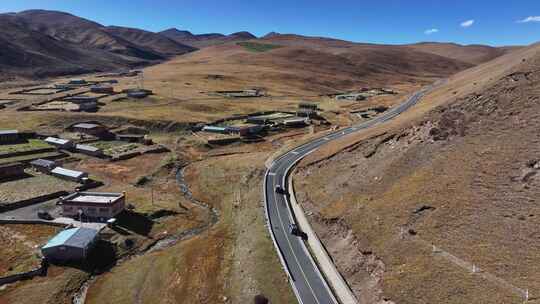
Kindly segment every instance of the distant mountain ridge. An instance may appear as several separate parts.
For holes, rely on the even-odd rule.
[[[172,56],[185,54],[196,50],[193,46],[185,45],[158,34],[138,29],[113,26],[108,27],[92,21],[63,12],[43,10],[28,10],[24,12],[0,14],[0,42],[2,46],[0,50],[0,66],[3,72],[0,79],[4,80],[12,76],[37,77],[84,73],[130,68],[149,64],[166,59]]]
[[[185,30],[180,30],[175,28],[171,28],[157,33],[179,43],[188,45],[199,48],[215,45],[227,43],[244,41],[248,40],[257,39],[256,36],[246,31],[237,32],[229,35],[226,35],[218,33],[194,34],[190,32]]]
[[[99,48],[86,48],[74,43],[63,41],[39,31],[30,28],[12,13],[8,15],[0,15],[0,57],[0,80],[6,80],[14,76],[33,77],[42,77],[84,73],[138,66],[147,62],[139,58],[118,55]]]
[[[193,48],[167,39],[160,35],[143,30],[118,27],[107,27],[92,21],[66,13],[53,11],[37,10],[28,10],[13,15],[20,23],[31,29],[48,35],[59,40],[79,44],[88,47],[107,50],[115,53],[139,58],[149,60],[155,60],[164,59],[167,55],[176,54],[182,54],[194,50]]]
[[[399,46],[359,43],[324,37],[311,37],[294,34],[283,34],[272,32],[260,38],[247,31],[238,32],[227,35],[219,33],[194,34],[189,31],[172,28],[156,33],[140,29],[117,26],[107,26],[64,12],[44,10],[29,10],[21,12],[0,14],[0,79],[5,80],[13,76],[34,77],[43,77],[107,71],[137,67],[157,63],[175,56],[211,47],[235,47],[236,43],[250,40],[283,46],[281,50],[272,51],[265,55],[271,61],[285,55],[284,67],[289,67],[306,55],[313,64],[326,64],[321,58],[328,56],[346,70],[371,57],[360,70],[364,70],[368,65],[374,70],[388,69],[399,62],[398,66],[420,64],[421,70],[431,66],[430,71],[435,67],[436,74],[447,68],[453,71],[476,65],[517,49],[513,47],[496,48],[491,46],[475,45],[464,46],[450,43],[437,43],[429,42]],[[403,56],[410,56],[410,63],[405,60]]]

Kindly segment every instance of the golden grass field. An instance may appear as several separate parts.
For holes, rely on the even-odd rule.
[[[127,191],[128,199],[136,207],[136,211],[146,215],[162,210],[178,212],[174,216],[157,221],[146,234],[132,233],[139,251],[156,239],[180,233],[209,221],[209,211],[193,204],[181,194],[175,180],[174,166],[186,165],[186,180],[195,198],[216,209],[220,220],[209,229],[179,242],[168,248],[150,253],[133,252],[109,271],[90,280],[86,303],[249,303],[257,293],[263,293],[274,303],[293,303],[294,297],[281,267],[265,226],[260,192],[265,161],[292,146],[317,136],[328,128],[319,126],[313,135],[306,128],[269,136],[263,142],[211,148],[189,130],[193,124],[209,122],[236,114],[247,114],[260,111],[294,111],[301,101],[316,102],[323,111],[322,116],[335,125],[343,126],[357,120],[348,112],[380,105],[393,106],[424,85],[468,67],[470,63],[396,47],[355,46],[349,51],[332,42],[285,37],[266,41],[284,46],[263,52],[252,52],[239,45],[229,44],[210,47],[144,69],[144,77],[120,78],[115,90],[144,86],[155,94],[142,100],[112,101],[107,97],[97,113],[47,112],[16,111],[21,107],[62,95],[27,97],[7,94],[23,86],[36,86],[36,82],[14,82],[2,85],[0,99],[23,98],[21,102],[0,111],[0,129],[14,129],[60,135],[68,125],[80,121],[99,121],[111,127],[133,125],[149,128],[152,139],[172,150],[166,154],[152,154],[114,163],[83,156],[69,163],[70,167],[86,171],[106,184],[98,191]],[[73,268],[53,267],[48,277],[15,284],[0,291],[0,303],[71,303],[71,298],[91,275]],[[409,270],[389,253],[385,263],[392,266],[381,290],[392,299],[401,299],[398,292],[403,289],[409,296],[417,287],[415,279],[401,280]],[[421,105],[393,122],[397,127],[418,120],[434,107],[447,101],[445,97],[470,78],[458,75],[450,79],[449,84],[426,98],[430,106]],[[336,101],[323,95],[357,89],[365,86],[390,88],[398,91],[398,95],[376,97],[361,103]],[[439,284],[438,275],[444,271],[455,271],[450,265],[440,264],[440,272],[430,273],[421,271],[432,266],[414,253],[409,256],[416,260],[414,275],[436,283],[429,287],[444,295],[448,295],[445,284]],[[269,96],[257,98],[231,99],[209,95],[210,91],[241,90],[252,87],[263,87]],[[363,134],[324,148],[306,160],[305,164],[335,155],[353,142],[359,141],[368,135]],[[347,170],[333,170],[326,177],[317,172],[305,178],[311,184],[299,187],[324,189],[326,178]],[[344,216],[348,196],[344,193],[344,200],[338,202],[333,196],[326,211],[333,217]],[[393,200],[401,193],[399,188],[383,199],[398,213],[401,209]],[[418,186],[433,176],[423,172],[419,178],[402,180]],[[139,188],[133,184],[142,176],[151,176],[153,181]],[[356,224],[352,229],[358,238],[363,232],[369,221]],[[388,223],[376,233],[388,238],[394,232]],[[69,76],[38,82],[47,85],[66,81]],[[462,277],[452,277],[456,281],[475,287],[477,283]],[[409,71],[402,60],[410,60],[419,66],[413,71]],[[326,193],[315,192],[313,198],[324,200]],[[471,89],[469,84],[458,96],[466,96]],[[126,237],[114,236],[113,240],[119,245]],[[96,75],[76,76],[96,80]],[[484,73],[472,70],[463,73]],[[361,213],[349,213],[360,218]],[[375,129],[372,134],[383,132]]]
[[[451,77],[447,83],[426,96],[420,104],[389,123],[328,145],[305,159],[296,178],[296,188],[306,209],[313,213],[311,219],[337,264],[361,299],[370,302],[388,299],[396,303],[522,303],[527,289],[535,302],[536,297],[532,291],[538,289],[538,258],[536,244],[538,221],[536,201],[536,171],[530,167],[537,158],[536,126],[538,122],[537,112],[538,74],[535,69],[539,63],[538,46],[531,46]],[[467,263],[461,265],[432,249],[432,244]],[[451,132],[447,138],[435,139],[434,128]],[[472,274],[472,264],[483,270],[478,274]]]

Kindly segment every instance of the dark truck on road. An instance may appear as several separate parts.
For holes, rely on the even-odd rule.
[[[275,188],[275,192],[278,194],[286,195],[288,194],[286,190],[280,185],[276,185]]]
[[[304,240],[307,240],[308,237],[306,233],[301,230],[296,224],[291,224],[290,223],[289,228],[291,234],[301,238]]]
[[[54,219],[50,214],[49,212],[42,210],[38,211],[37,214],[38,218],[45,220],[49,220],[49,221]]]

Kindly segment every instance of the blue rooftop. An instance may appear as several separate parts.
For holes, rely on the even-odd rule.
[[[97,235],[98,231],[94,229],[86,228],[71,228],[60,232],[47,243],[47,244],[41,248],[44,249],[60,246],[66,246],[82,248],[86,248],[89,244],[93,242]]]

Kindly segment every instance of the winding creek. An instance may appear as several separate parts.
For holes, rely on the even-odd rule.
[[[169,248],[181,241],[190,239],[205,232],[213,226],[219,221],[220,215],[219,210],[203,202],[199,201],[194,198],[189,186],[185,180],[184,173],[187,166],[182,167],[177,167],[175,177],[178,185],[183,196],[193,204],[198,207],[209,211],[210,218],[199,226],[172,234],[157,240],[149,245],[140,252],[125,257],[117,261],[116,267],[123,263],[144,255]],[[72,297],[72,304],[84,304],[86,300],[86,295],[92,284],[96,280],[99,275],[93,275],[88,278],[81,286],[77,292]]]

